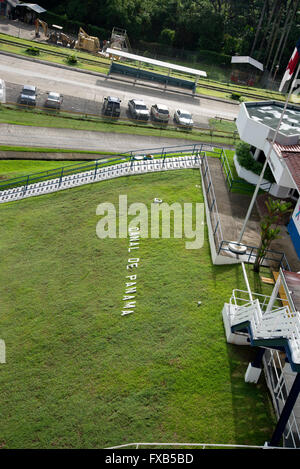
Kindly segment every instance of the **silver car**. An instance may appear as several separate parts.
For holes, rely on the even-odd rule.
[[[44,106],[57,109],[60,109],[61,105],[63,101],[63,96],[60,94],[56,92],[49,92]]]
[[[20,94],[20,99],[19,97],[20,104],[30,105],[31,106],[35,106],[36,104],[37,90],[35,86],[29,85],[24,85]]]
[[[128,108],[130,113],[133,118],[144,120],[146,121],[149,120],[150,114],[149,110],[145,104],[144,101],[140,100],[133,99],[128,102]]]
[[[187,111],[185,110],[179,109],[175,111],[174,117],[174,121],[179,125],[190,129],[193,127],[194,123],[192,119],[192,115]]]
[[[160,104],[153,104],[151,108],[151,115],[153,119],[153,120],[165,122],[168,122],[170,117],[170,114],[168,109],[167,106]]]
[[[6,90],[5,83],[3,79],[0,79],[0,103],[5,103],[6,101]]]

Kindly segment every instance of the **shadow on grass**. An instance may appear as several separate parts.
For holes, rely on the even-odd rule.
[[[230,380],[236,440],[236,444],[247,445],[262,445],[270,439],[276,424],[276,420],[271,399],[266,383],[263,372],[257,384],[249,383],[245,383],[245,375],[249,362],[253,361],[256,354],[257,348],[250,345],[240,346],[231,344],[227,344],[228,365],[230,370]],[[214,277],[216,285],[220,285],[223,276],[230,275],[233,280],[232,290],[235,289],[247,290],[243,275],[241,275],[241,266],[237,264],[228,266],[218,266],[218,269],[214,269]],[[249,282],[252,292],[269,295],[272,286],[261,283],[260,274],[254,273],[252,264],[246,264],[245,266]],[[270,274],[269,268],[263,268],[261,273],[264,275]],[[229,302],[231,293],[230,291],[227,302]]]
[[[231,384],[232,404],[234,415],[234,420],[236,440],[237,444],[256,445],[264,445],[265,442],[270,440],[276,424],[275,416],[270,395],[266,383],[263,371],[257,384],[250,383],[246,383],[244,378],[249,362],[253,361],[257,348],[249,346],[240,346],[228,344],[227,348],[228,356],[228,362],[230,369]]]

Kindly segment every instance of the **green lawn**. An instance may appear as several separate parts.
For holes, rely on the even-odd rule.
[[[0,159],[0,183],[6,180],[9,180],[15,178],[33,176],[38,176],[39,173],[56,169],[59,170],[63,167],[71,166],[74,172],[78,172],[78,165],[91,163],[92,166],[94,160],[81,160],[79,159],[75,161],[69,160],[45,160],[33,159],[29,160],[23,159]],[[235,167],[233,162],[234,150],[224,150],[233,175],[236,175]],[[126,160],[118,159],[116,154],[112,154],[106,155],[108,160],[104,165],[116,164]],[[207,152],[207,156],[212,157],[219,157],[221,150],[216,147],[214,152]],[[99,158],[99,153],[95,153],[95,159]],[[23,153],[27,153],[26,148]],[[176,152],[174,156],[179,156]],[[13,149],[17,151],[17,148]],[[172,156],[171,154],[167,156]]]
[[[0,182],[10,179],[22,177],[35,176],[33,177],[43,176],[43,180],[46,180],[46,174],[40,175],[43,173],[50,171],[49,179],[53,178],[53,170],[58,170],[68,167],[69,171],[69,175],[86,170],[85,168],[90,165],[90,170],[93,169],[94,160],[79,160],[74,161],[70,160],[29,160],[21,159],[1,160],[0,158]],[[126,161],[121,158],[113,157],[110,160],[109,157],[104,159],[105,161],[102,165],[104,166],[112,164],[117,164]],[[94,157],[99,159],[99,153]],[[30,178],[28,182],[30,184]]]
[[[74,165],[75,161],[57,161],[35,160],[16,160],[0,160],[0,181],[3,180],[21,176],[26,176],[30,174],[50,170],[67,166]],[[76,163],[80,163],[81,161],[76,161]]]
[[[7,363],[0,366],[1,410],[0,448],[101,448],[135,441],[154,442],[191,442],[251,444],[262,445],[270,439],[275,423],[272,407],[263,379],[256,385],[243,382],[249,360],[253,360],[254,352],[250,347],[231,346],[226,343],[221,313],[224,302],[229,300],[233,288],[245,289],[241,266],[212,266],[206,229],[204,246],[199,250],[186,250],[184,239],[141,239],[138,252],[139,262],[135,313],[122,318],[121,313],[127,275],[128,239],[98,239],[95,227],[101,216],[95,214],[97,205],[102,202],[118,203],[119,194],[128,194],[128,203],[143,202],[149,205],[156,196],[169,203],[203,202],[202,194],[199,190],[200,178],[198,169],[125,177],[8,204],[0,204],[0,254],[2,266],[0,273],[0,336],[6,343]],[[260,283],[259,277],[248,267],[249,281],[256,291],[270,293],[270,286]]]

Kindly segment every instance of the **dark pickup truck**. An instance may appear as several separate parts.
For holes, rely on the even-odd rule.
[[[102,110],[104,115],[115,117],[119,117],[120,115],[120,105],[121,101],[120,99],[116,97],[109,96],[104,98],[103,106]]]

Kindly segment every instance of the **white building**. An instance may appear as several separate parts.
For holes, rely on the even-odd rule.
[[[237,118],[236,123],[239,134],[241,140],[251,145],[252,149],[253,158],[263,162],[271,149],[269,162],[269,166],[276,182],[272,187],[271,194],[280,198],[292,198],[296,203],[295,209],[288,226],[288,230],[299,258],[300,258],[300,107],[292,104],[287,106],[283,119],[274,144],[272,143],[284,105],[285,104],[275,101],[266,101],[264,102],[250,102],[241,104],[239,114]]]

